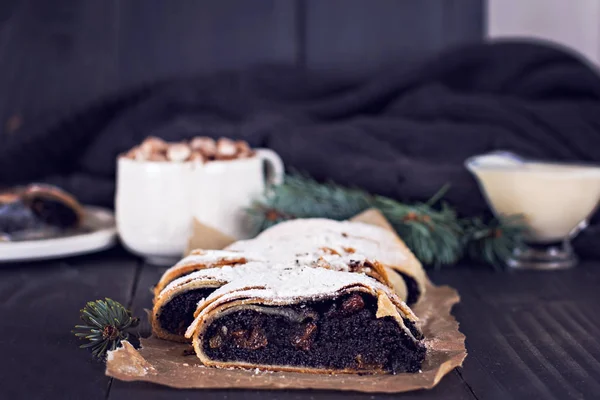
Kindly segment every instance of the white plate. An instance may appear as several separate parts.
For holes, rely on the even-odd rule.
[[[84,226],[91,231],[63,237],[46,239],[14,242],[0,242],[0,262],[17,261],[42,260],[89,253],[99,251],[111,247],[116,242],[116,228],[114,215],[110,210],[94,207],[87,206],[83,208],[85,213]]]

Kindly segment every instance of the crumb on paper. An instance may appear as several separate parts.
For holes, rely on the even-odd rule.
[[[107,371],[111,371],[111,376],[115,373],[131,377],[140,377],[156,373],[156,369],[133,347],[130,342],[124,340],[121,347],[107,353]]]
[[[189,348],[183,350],[182,355],[183,356],[187,357],[188,356],[194,356],[196,355],[195,351],[191,345]]]
[[[144,376],[148,374],[148,370],[144,367],[143,366],[129,365],[122,365],[118,368],[120,372],[126,375],[135,376]]]

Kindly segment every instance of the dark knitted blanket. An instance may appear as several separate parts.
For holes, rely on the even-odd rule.
[[[111,206],[114,193],[115,157],[152,134],[173,141],[199,135],[244,139],[254,146],[269,147],[278,152],[289,167],[306,172],[318,179],[331,179],[340,183],[362,187],[372,192],[407,200],[425,200],[447,182],[453,185],[447,197],[463,214],[483,211],[485,205],[474,180],[462,165],[468,156],[497,149],[510,150],[525,156],[561,160],[600,162],[600,79],[592,68],[565,51],[536,44],[508,42],[476,45],[448,51],[424,63],[398,66],[359,82],[340,82],[333,74],[314,74],[296,69],[280,67],[262,67],[240,72],[225,72],[193,79],[157,83],[104,100],[48,129],[32,129],[12,135],[0,149],[0,185],[43,180],[59,184],[86,203]]]

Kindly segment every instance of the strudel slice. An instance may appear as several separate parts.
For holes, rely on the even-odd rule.
[[[194,318],[194,312],[199,301],[206,297],[219,287],[235,279],[242,279],[248,274],[254,274],[259,267],[266,272],[279,268],[271,262],[259,261],[257,257],[239,252],[215,251],[202,251],[198,250],[186,257],[173,267],[166,271],[155,288],[154,304],[152,316],[152,325],[155,336],[165,339],[185,342],[184,333],[187,328]],[[322,259],[303,260],[303,265],[299,260],[292,263],[288,268],[299,268],[301,265],[316,268],[324,268],[365,274],[389,286],[386,272],[381,264],[367,265],[358,263],[349,265],[341,263],[334,265],[329,264]]]
[[[377,272],[385,278],[379,280],[395,288],[396,292],[409,304],[416,303],[425,290],[427,278],[422,265],[406,245],[394,234],[382,228],[364,223],[314,218],[293,220],[280,223],[264,231],[254,239],[236,242],[226,248],[228,250],[244,252],[251,251],[270,261],[285,262],[298,259],[301,264],[307,260],[320,259],[340,270],[353,266],[362,268],[385,267],[383,272]]]
[[[426,352],[422,340],[422,335],[415,324],[417,319],[408,306],[403,302],[386,286],[365,275],[325,269],[284,265],[273,266],[266,272],[259,264],[254,271],[249,264],[243,277],[231,281],[215,291],[199,304],[196,318],[185,335],[193,339],[194,348],[202,363],[208,366],[254,368],[274,370],[322,373],[394,373],[419,371]]]
[[[64,229],[77,227],[83,222],[83,208],[73,196],[57,187],[51,185],[33,184],[26,189],[22,195],[22,200],[33,212],[41,221],[49,225]]]
[[[200,301],[204,299],[221,286],[235,280],[245,279],[247,274],[259,271],[264,274],[268,273],[271,267],[264,263],[251,262],[244,264],[222,265],[211,268],[200,269],[181,276],[168,284],[155,296],[151,319],[154,336],[164,339],[182,342],[190,341],[184,337],[185,331],[194,319],[194,314]]]
[[[0,233],[12,234],[18,232],[48,228],[63,230],[76,228],[82,224],[84,217],[83,208],[73,196],[55,186],[38,184],[33,184],[28,186],[15,188],[7,192],[0,193]]]

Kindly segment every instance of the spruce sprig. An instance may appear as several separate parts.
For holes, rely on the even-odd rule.
[[[282,221],[297,218],[326,218],[338,220],[348,219],[373,205],[374,197],[362,190],[344,187],[331,183],[321,184],[305,176],[298,174],[287,174],[284,184],[268,188],[263,198],[255,202],[248,211],[253,220],[253,225],[258,233]]]
[[[464,246],[469,257],[477,261],[485,262],[493,266],[497,270],[503,269],[502,268],[514,249],[523,245],[523,235],[526,230],[522,216],[518,215],[499,218],[495,218],[486,223],[479,217],[468,219],[462,222],[464,231],[463,240]]]
[[[283,184],[269,188],[261,199],[253,203],[248,212],[251,217],[257,233],[279,222],[291,219],[316,217],[345,220],[369,208],[376,208],[380,210],[419,259],[425,264],[437,266],[456,264],[465,254],[477,260],[496,266],[501,265],[520,242],[524,227],[513,219],[493,220],[486,224],[480,219],[470,219],[460,220],[455,210],[441,200],[448,188],[444,187],[428,201],[424,203],[407,204],[382,196],[374,196],[361,189],[345,187],[332,182],[320,183],[304,175],[294,173],[287,175]]]
[[[80,348],[89,348],[93,356],[99,359],[105,359],[107,351],[116,349],[120,344],[122,340],[129,339],[130,333],[127,329],[135,328],[139,323],[139,318],[133,317],[131,312],[125,308],[122,304],[109,298],[103,300],[89,301],[81,311],[80,319],[85,323],[82,325],[76,325],[73,334],[82,340],[86,340],[89,342],[80,346]]]
[[[455,211],[443,202],[439,210],[433,208],[429,203],[417,203],[413,205],[408,205],[383,197],[379,197],[373,206],[379,209],[383,213],[399,235],[423,263],[437,267],[456,263],[462,255],[461,232],[462,228],[457,218]]]

